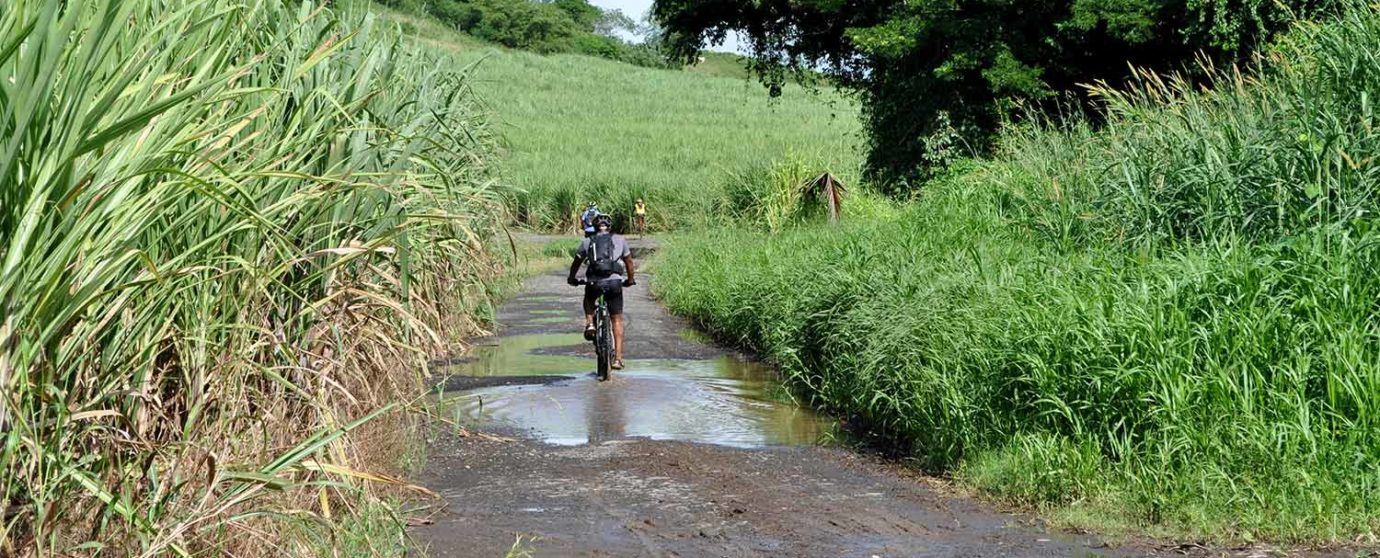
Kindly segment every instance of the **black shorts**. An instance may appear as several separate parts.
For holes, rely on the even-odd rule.
[[[621,280],[604,279],[592,282],[586,285],[584,300],[585,309],[593,310],[597,298],[600,293],[604,294],[607,307],[611,315],[623,313],[624,305]]]

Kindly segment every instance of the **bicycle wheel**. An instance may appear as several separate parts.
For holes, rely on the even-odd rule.
[[[596,376],[601,382],[609,378],[612,364],[614,339],[613,338],[611,320],[606,308],[601,305],[596,314],[597,329],[595,343],[597,365]]]

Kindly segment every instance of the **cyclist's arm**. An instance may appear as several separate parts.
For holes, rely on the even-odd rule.
[[[573,284],[577,283],[577,275],[580,268],[584,261],[586,255],[589,249],[589,238],[584,238],[575,252],[573,258],[568,277],[568,283]]]
[[[627,273],[627,281],[631,282],[635,282],[635,274],[633,257],[629,254],[623,258]]]
[[[577,282],[577,274],[583,262],[583,258],[578,255],[576,255],[573,260],[570,269],[568,277],[568,283],[573,283]]]

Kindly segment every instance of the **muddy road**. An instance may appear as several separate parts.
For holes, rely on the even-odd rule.
[[[520,535],[535,556],[1139,556],[1161,553],[1151,547],[1111,548],[1090,537],[1044,531],[1031,518],[1000,513],[971,500],[944,494],[943,485],[884,460],[827,444],[836,429],[829,420],[791,403],[765,368],[699,339],[682,320],[670,315],[649,296],[646,276],[625,294],[628,322],[628,367],[603,384],[592,379],[593,357],[580,332],[579,290],[566,285],[563,270],[529,279],[522,293],[500,308],[501,333],[467,360],[453,364],[444,401],[457,420],[479,435],[462,437],[438,428],[421,482],[444,497],[445,505],[411,532],[431,556],[504,556]]]

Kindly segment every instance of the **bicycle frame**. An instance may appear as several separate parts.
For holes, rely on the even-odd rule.
[[[614,356],[614,339],[611,316],[608,309],[604,293],[600,292],[595,299],[594,321],[595,333],[593,342],[596,356],[596,376],[601,382],[609,378]],[[589,281],[580,281],[582,285],[589,286]]]

